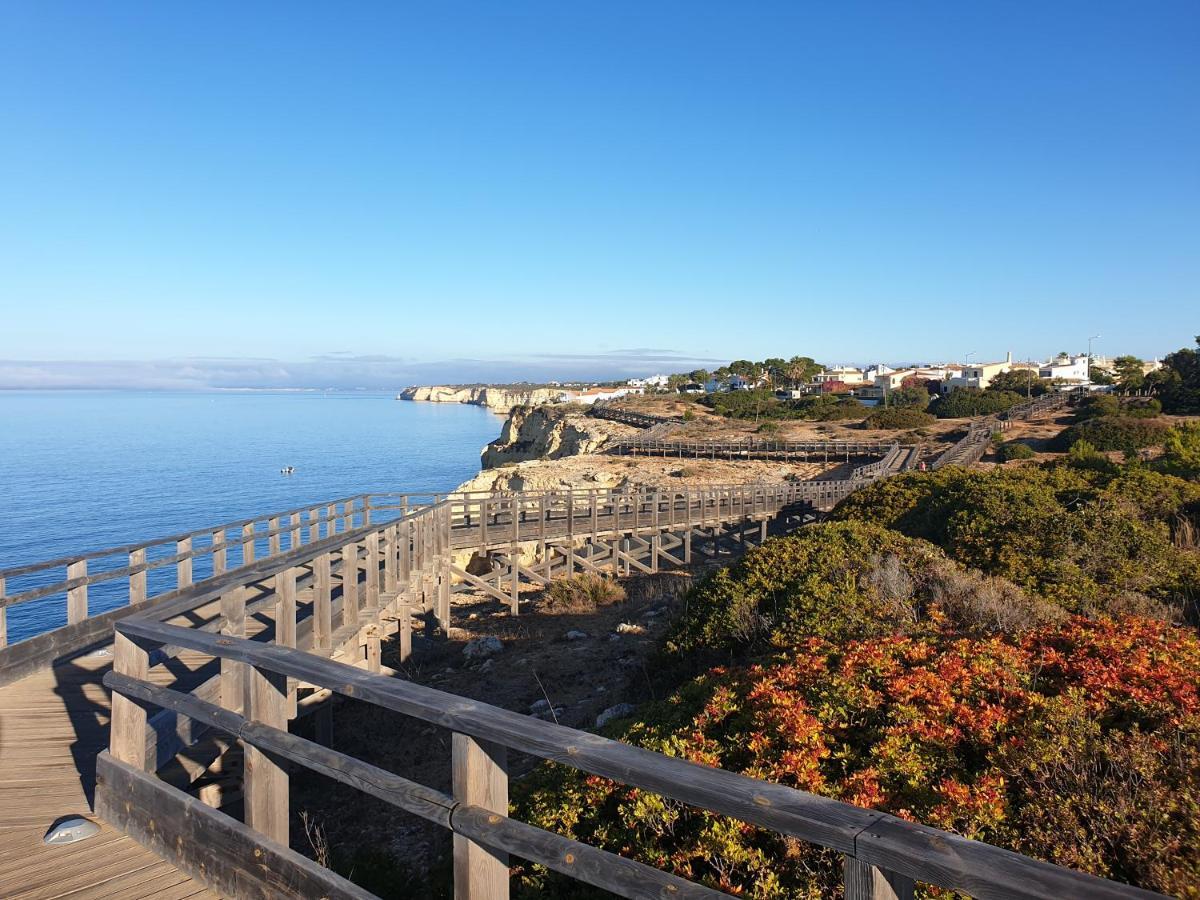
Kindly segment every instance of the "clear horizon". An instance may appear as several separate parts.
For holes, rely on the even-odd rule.
[[[862,3],[825,8],[610,4],[597,11],[551,4],[259,9],[219,2],[192,9],[136,2],[104,7],[50,1],[8,3],[0,13],[0,85],[7,135],[0,147],[0,299],[0,387],[351,387],[416,383],[613,378],[800,353],[828,363],[1046,357],[1062,349],[1117,355],[1160,356],[1192,343],[1200,295],[1200,7],[1193,3],[929,4],[904,8]]]

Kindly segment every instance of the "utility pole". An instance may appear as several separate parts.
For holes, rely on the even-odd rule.
[[[1097,335],[1089,336],[1088,341],[1087,374],[1087,378],[1089,382],[1091,377],[1092,359],[1092,343],[1095,339],[1099,339],[1102,335],[1098,334]]]

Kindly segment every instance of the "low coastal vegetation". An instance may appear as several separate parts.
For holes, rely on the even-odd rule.
[[[935,417],[919,408],[911,407],[881,407],[871,411],[864,420],[863,424],[865,428],[874,429],[905,429],[920,428],[931,424],[935,421]]]
[[[954,468],[897,476],[856,493],[826,522],[751,549],[737,564],[709,575],[691,591],[662,648],[660,672],[677,686],[606,732],[630,743],[895,814],[1051,861],[1171,894],[1200,897],[1200,646],[1195,627],[1200,568],[1200,484],[1137,462],[1115,464],[1099,467],[1059,463],[979,472]],[[518,814],[530,822],[747,897],[825,897],[840,892],[840,861],[836,854],[602,779],[549,764],[538,769],[517,792]],[[534,866],[520,872],[527,896],[578,896],[586,891]],[[1182,472],[1200,456],[1200,426],[1179,429],[1175,457]]]

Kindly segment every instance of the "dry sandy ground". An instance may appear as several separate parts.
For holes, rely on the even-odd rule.
[[[830,472],[835,467],[821,463],[789,463],[766,461],[725,461],[593,454],[550,460],[534,460],[486,470],[460,486],[458,490],[549,490],[567,487],[588,488],[612,488],[630,486],[677,486],[681,489],[703,485],[738,484],[754,481],[773,483],[794,479],[809,480]]]
[[[940,420],[914,433],[908,430],[864,429],[861,419],[839,422],[812,422],[800,420],[786,420],[772,421],[778,430],[768,426],[766,431],[760,431],[761,423],[730,419],[715,415],[697,402],[648,396],[621,399],[616,405],[653,414],[680,416],[690,409],[695,418],[676,429],[672,434],[682,439],[701,440],[744,440],[750,438],[773,440],[898,440],[908,442],[944,440],[950,434],[965,428],[969,420],[963,419]]]

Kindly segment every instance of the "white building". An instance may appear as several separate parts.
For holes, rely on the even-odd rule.
[[[865,382],[873,383],[878,376],[888,374],[895,371],[895,369],[884,364],[876,364],[864,370],[863,375]]]
[[[863,371],[856,367],[844,366],[834,366],[826,369],[813,377],[813,383],[818,385],[830,382],[839,382],[849,385],[861,384],[867,381]]]
[[[1061,356],[1041,366],[1038,371],[1039,377],[1043,379],[1061,379],[1068,382],[1083,383],[1090,381],[1089,366],[1089,358],[1086,354],[1076,356]]]
[[[669,376],[664,374],[658,374],[643,378],[634,378],[629,380],[627,384],[632,387],[657,389],[667,387],[669,382]]]
[[[948,383],[951,387],[974,387],[982,389],[987,387],[995,377],[1013,368],[1012,353],[1008,352],[1005,361],[964,365],[960,376],[949,378]]]
[[[612,400],[632,394],[637,394],[642,392],[640,388],[623,387],[617,388],[609,388],[593,387],[580,390],[566,390],[560,396],[560,402],[577,403],[587,405]]]

